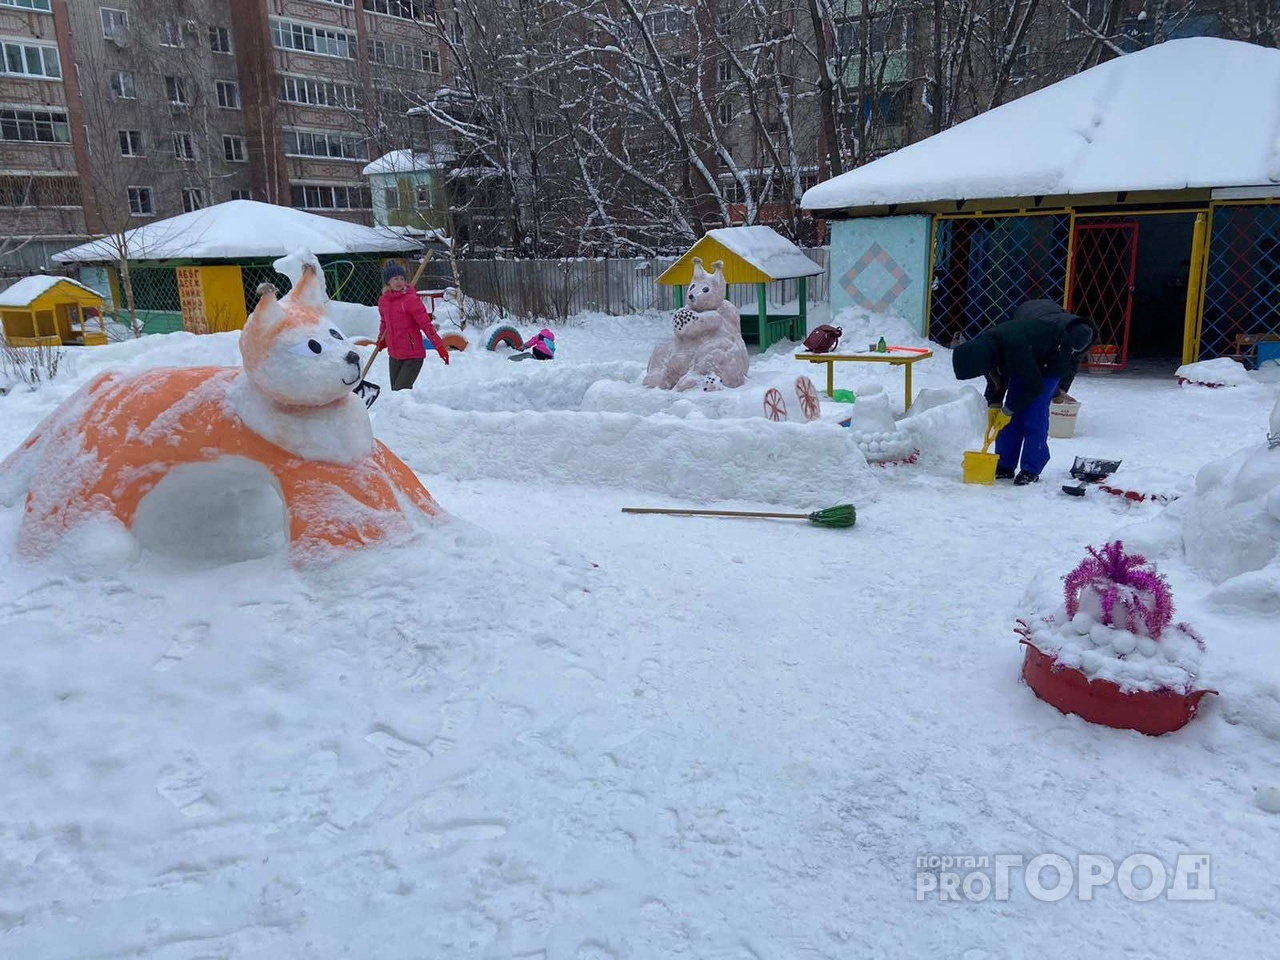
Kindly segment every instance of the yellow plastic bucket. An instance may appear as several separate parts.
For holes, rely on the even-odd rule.
[[[974,451],[965,451],[963,459],[963,479],[964,483],[983,484],[994,484],[999,456],[994,453],[985,453]]]

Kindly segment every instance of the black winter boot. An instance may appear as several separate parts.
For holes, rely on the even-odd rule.
[[[995,480],[1013,480],[1015,477],[1015,471],[1012,469],[1000,468],[998,467],[995,473]]]
[[[1039,475],[1030,473],[1025,471],[1020,471],[1013,482],[1017,486],[1023,486],[1039,482]]]

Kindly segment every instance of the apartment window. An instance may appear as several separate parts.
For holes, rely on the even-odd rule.
[[[183,208],[184,212],[190,213],[203,208],[207,206],[204,189],[196,187],[187,187],[182,190]]]
[[[51,0],[0,0],[0,6],[11,7],[22,9],[47,12],[51,12]]]
[[[318,0],[318,2],[322,2],[349,8],[354,8],[354,0]]]
[[[357,89],[355,85],[307,77],[285,75],[281,77],[281,82],[279,98],[282,102],[324,107],[354,109],[358,108]]]
[[[224,156],[227,162],[247,162],[246,142],[244,136],[224,135],[222,139],[224,148]]]
[[[252,190],[236,189],[230,190],[230,200],[252,200]]]
[[[10,141],[33,142],[71,143],[67,115],[64,111],[48,110],[0,109],[0,140]]]
[[[368,45],[368,54],[370,61],[376,64],[403,69],[426,72],[439,73],[439,57],[437,52],[400,43],[378,39],[370,39]]]
[[[429,184],[418,184],[416,187],[416,205],[420,208],[429,208],[432,204],[431,189]]]
[[[172,136],[175,158],[181,161],[191,162],[197,159],[194,137],[190,132],[174,132]]]
[[[10,176],[0,176],[0,207],[13,208],[44,207],[80,207],[81,201],[78,178],[65,176]]]
[[[184,78],[171,76],[165,76],[165,82],[166,94],[171,105],[185,106],[189,104],[187,86]]]
[[[717,110],[719,123],[723,126],[727,126],[731,124],[734,118],[733,104],[730,100],[724,99],[718,105]]]
[[[434,4],[429,0],[363,0],[363,7],[365,11],[412,20],[419,20],[424,19],[426,14],[434,10]]]
[[[644,14],[643,21],[645,26],[651,34],[656,36],[680,34],[684,29],[689,19],[688,15],[679,10],[667,10],[654,13]]]
[[[388,209],[393,210],[399,208],[399,193],[397,187],[384,187],[384,204]]]
[[[366,145],[359,137],[349,134],[290,130],[284,130],[285,154],[289,156],[358,160],[367,159]]]
[[[322,210],[366,210],[372,207],[370,192],[367,187],[356,187],[296,184],[291,187],[291,201],[295,208]]]
[[[100,17],[104,40],[121,40],[127,34],[129,26],[129,17],[127,11],[113,8],[101,7],[100,12]]]
[[[552,137],[558,135],[559,131],[559,124],[557,120],[546,118],[536,118],[534,122],[534,131],[536,136],[543,137]]]
[[[907,20],[900,15],[874,17],[870,23],[869,39],[865,45],[870,54],[881,54],[904,50],[907,43]],[[839,49],[846,56],[861,56],[863,52],[863,21],[857,20],[839,24],[837,36]]]
[[[153,188],[149,187],[127,187],[127,194],[131,216],[153,216],[155,211],[154,205]]]
[[[217,101],[220,107],[227,109],[241,109],[240,93],[238,85],[235,81],[219,80],[216,84]]]
[[[182,28],[178,22],[171,20],[165,20],[160,24],[159,42],[162,47],[179,48],[184,47]]]
[[[279,49],[294,50],[324,56],[351,59],[355,58],[356,42],[355,35],[344,31],[332,30],[294,21],[272,18],[270,24],[273,46]]]
[[[54,46],[48,46],[5,40],[2,44],[3,59],[0,63],[0,73],[44,79],[61,80],[62,74],[58,49]]]
[[[718,61],[717,66],[717,79],[719,83],[726,84],[732,82],[732,63],[728,58]]]
[[[136,130],[120,130],[118,133],[121,155],[125,157],[140,157],[144,155],[143,132]]]
[[[720,10],[717,14],[717,33],[721,36],[727,36],[731,33],[732,19],[732,11],[726,10]]]
[[[124,71],[117,71],[112,75],[111,86],[114,96],[119,99],[136,99],[137,95],[134,75],[130,72]]]
[[[229,28],[218,26],[209,26],[208,33],[210,50],[215,53],[232,54],[231,34]]]

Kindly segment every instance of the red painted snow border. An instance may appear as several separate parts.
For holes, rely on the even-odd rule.
[[[1125,692],[1114,682],[1099,679],[1089,680],[1081,670],[1061,665],[1024,638],[1020,642],[1026,646],[1022,676],[1036,696],[1065,714],[1074,714],[1089,722],[1118,729],[1128,729],[1154,736],[1174,731],[1186,725],[1197,713],[1200,701],[1205,694],[1218,692],[1204,688],[1184,694],[1169,689]]]
[[[1230,385],[1223,383],[1216,383],[1194,380],[1178,376],[1177,381],[1179,386],[1189,385],[1209,388],[1211,389],[1224,388]]]
[[[1101,489],[1109,494],[1121,497],[1128,500],[1138,502],[1150,501],[1161,504],[1168,504],[1179,498],[1179,495],[1152,494],[1111,486],[1104,483],[1097,484]]]

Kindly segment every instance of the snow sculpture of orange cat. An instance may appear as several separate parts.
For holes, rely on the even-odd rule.
[[[187,470],[232,458],[254,462],[269,472],[284,503],[292,552],[296,555],[379,542],[411,532],[411,516],[436,515],[440,508],[412,471],[373,436],[365,405],[351,391],[360,380],[360,357],[329,320],[322,272],[316,258],[304,251],[276,262],[276,270],[294,275],[294,289],[280,301],[269,284],[259,289],[260,299],[239,340],[244,367],[159,368],[135,375],[111,372],[100,375],[62,404],[0,466],[0,503],[16,503],[25,493],[26,503],[18,544],[21,555],[45,556],[69,530],[94,517],[112,516],[131,531],[142,500],[175,468]]]

